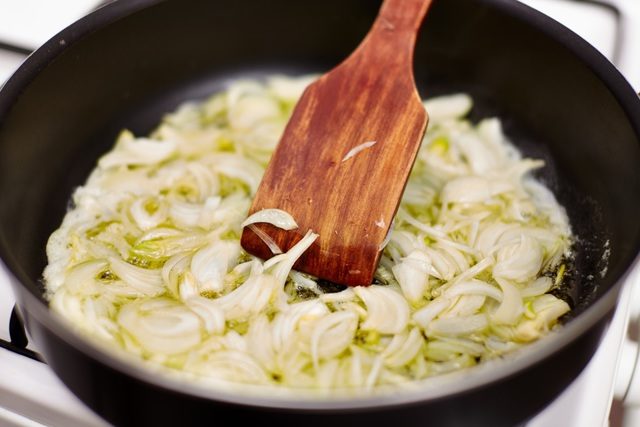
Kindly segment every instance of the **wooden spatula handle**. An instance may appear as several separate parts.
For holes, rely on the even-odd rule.
[[[426,14],[433,0],[384,0],[377,18],[367,36],[351,57],[363,55],[380,57],[381,61],[391,66],[407,66],[412,68],[414,47],[417,33]]]
[[[405,32],[414,39],[417,31],[421,24],[432,1],[433,0],[385,0],[382,5],[375,23],[372,30],[394,31]]]

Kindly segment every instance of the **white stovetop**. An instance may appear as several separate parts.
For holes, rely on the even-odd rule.
[[[105,427],[106,423],[98,418],[65,388],[46,365],[0,349],[0,427]],[[640,273],[636,278],[628,282],[612,324],[598,351],[585,371],[568,389],[545,410],[529,423],[526,427],[596,427],[607,426],[619,360],[618,356],[625,337],[629,311],[640,316]],[[568,0],[520,0],[548,14],[566,25],[595,46],[608,58],[614,61],[636,89],[640,90],[640,8],[640,0],[598,0],[604,3],[614,4],[623,12],[619,23],[615,13],[591,3]],[[0,44],[7,44],[26,49],[35,49],[62,28],[99,4],[100,0],[0,0]],[[0,337],[8,339],[8,320],[14,301],[5,275],[0,267]],[[0,86],[21,63],[25,55],[4,50],[0,46]],[[631,346],[631,350],[625,353],[616,389],[623,397],[638,348]],[[624,422],[625,427],[640,425],[640,418],[633,419],[633,410]],[[616,52],[617,43],[623,43],[623,48]],[[636,388],[640,397],[640,380]]]

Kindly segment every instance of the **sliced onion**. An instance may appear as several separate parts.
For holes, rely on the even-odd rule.
[[[470,96],[466,94],[454,94],[452,95],[442,96],[435,98],[428,99],[423,103],[429,115],[429,120],[433,123],[438,123],[463,117],[472,109],[473,102]]]
[[[109,258],[110,268],[123,282],[147,296],[153,296],[158,295],[164,292],[163,281],[161,271],[155,269],[151,270],[135,266],[115,257]]]
[[[223,311],[227,320],[244,320],[251,316],[259,313],[267,306],[278,286],[278,282],[274,276],[269,274],[255,274],[250,276],[248,280],[236,289],[229,293],[223,296],[213,300]]]
[[[360,327],[364,330],[374,330],[384,333],[391,334],[398,333],[404,330],[408,323],[410,313],[410,309],[403,295],[396,291],[387,287],[374,285],[367,287],[356,287],[354,290],[357,295],[364,303],[367,309],[367,317]]]
[[[225,320],[224,313],[220,308],[213,300],[195,295],[185,300],[185,304],[200,317],[204,324],[205,330],[209,333],[219,334],[225,331]]]
[[[245,218],[270,157],[286,125],[288,115],[310,78],[275,77],[265,81],[239,81],[202,104],[193,103],[168,116],[150,138],[137,138],[124,131],[115,149],[100,160],[99,167],[73,197],[75,205],[49,243],[47,253],[51,262],[45,273],[52,309],[70,318],[80,329],[151,362],[160,363],[190,377],[199,376],[219,387],[224,381],[243,382],[284,389],[350,388],[366,392],[378,385],[394,385],[475,364],[480,359],[495,356],[546,334],[570,306],[547,293],[554,283],[539,272],[553,271],[569,253],[571,243],[569,221],[552,193],[529,174],[543,163],[522,157],[509,143],[497,119],[482,120],[478,125],[459,119],[473,105],[466,94],[427,101],[432,124],[407,186],[394,224],[379,216],[368,225],[374,230],[389,229],[379,250],[385,250],[375,277],[384,284],[327,294],[317,278],[292,271],[293,265],[319,236],[310,231],[286,254],[260,226],[263,222],[288,231],[299,227],[290,214],[278,209],[266,209]],[[242,252],[238,241],[243,227],[250,227],[275,255],[266,262]],[[362,139],[343,156],[344,164],[376,144]],[[114,274],[107,280],[99,280],[103,270]]]
[[[278,228],[286,230],[292,230],[298,228],[298,226],[295,220],[288,212],[278,209],[263,209],[249,216],[241,225],[243,227],[257,223],[268,223],[273,225]]]
[[[294,338],[294,333],[300,322],[304,319],[308,321],[321,318],[329,313],[329,309],[324,304],[318,300],[311,300],[290,305],[286,313],[281,313],[276,316],[272,324],[273,344],[274,349],[278,350],[282,350],[287,342]]]
[[[489,323],[486,314],[477,314],[464,317],[456,317],[437,319],[430,323],[427,329],[427,333],[439,335],[453,336],[466,335],[483,330],[487,327]]]
[[[549,291],[553,285],[553,282],[551,278],[544,276],[538,278],[524,287],[524,288],[520,290],[520,293],[523,298],[525,298],[542,295]]]
[[[413,314],[413,320],[419,325],[424,328],[428,327],[429,324],[442,312],[448,307],[449,307],[452,301],[447,298],[440,297],[435,299],[430,302],[424,307]]]
[[[368,141],[363,143],[356,146],[346,153],[347,154],[343,157],[342,162],[344,162],[353,157],[362,151],[373,146],[378,142],[376,141]]]
[[[199,292],[210,291],[219,292],[223,289],[225,276],[237,263],[241,249],[238,241],[220,240],[212,243],[197,251],[192,257],[190,267],[193,274],[198,283],[198,288]]]
[[[196,346],[201,340],[201,324],[197,315],[183,305],[164,298],[140,300],[124,305],[117,318],[118,323],[133,336],[140,345],[148,351],[167,355],[180,354]]]
[[[417,250],[412,252],[405,258],[400,263],[396,264],[392,267],[392,271],[401,288],[404,295],[410,302],[415,303],[419,301],[423,298],[428,285],[428,280],[431,269],[431,263],[429,257],[422,251]]]
[[[273,268],[273,274],[281,285],[283,285],[294,264],[298,259],[313,243],[317,239],[318,235],[309,230],[303,238],[290,249],[287,253],[278,255],[270,259],[264,263],[264,269],[267,270]]]
[[[201,375],[229,381],[253,384],[265,384],[269,383],[269,379],[265,371],[253,357],[245,352],[230,350],[223,350],[214,352],[201,362],[192,363],[190,366],[193,371]]]
[[[314,365],[317,369],[320,360],[336,356],[346,349],[351,343],[355,334],[358,324],[358,316],[352,312],[346,311],[341,311],[327,315],[318,322],[311,335],[311,353]]]
[[[263,366],[270,370],[274,370],[276,366],[275,351],[272,342],[272,328],[269,320],[266,314],[260,314],[253,319],[250,325],[246,336],[247,340],[248,349],[255,359],[259,361]]]
[[[272,253],[272,254],[277,255],[284,253],[274,240],[266,233],[256,226],[252,224],[248,225],[248,227],[251,230],[264,242]]]
[[[501,290],[494,286],[482,281],[475,279],[457,283],[448,288],[444,293],[443,297],[452,298],[462,295],[480,295],[492,298],[498,302],[502,301],[502,294]]]
[[[503,298],[500,305],[492,317],[493,320],[498,323],[511,325],[515,324],[519,317],[524,312],[524,308],[520,291],[511,283],[507,279],[496,278],[496,279],[502,290]]]
[[[418,328],[414,327],[408,333],[396,334],[387,348],[384,350],[383,355],[385,358],[385,365],[392,367],[400,367],[404,366],[417,356],[424,342],[423,338]]]

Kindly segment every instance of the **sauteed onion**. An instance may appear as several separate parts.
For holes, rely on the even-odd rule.
[[[292,249],[265,262],[244,252],[239,243],[242,226],[265,221],[281,227],[296,228],[295,219],[282,212],[267,211],[247,220],[247,211],[267,163],[298,97],[311,78],[272,77],[262,81],[239,81],[205,101],[185,104],[167,116],[149,137],[138,137],[124,130],[113,149],[101,158],[87,182],[73,193],[73,204],[60,227],[50,238],[47,249],[49,263],[44,276],[52,309],[66,318],[87,335],[143,360],[194,377],[290,389],[351,389],[366,392],[382,386],[394,386],[480,363],[518,348],[547,334],[570,309],[567,303],[549,293],[561,285],[572,241],[568,217],[550,190],[530,174],[545,163],[522,157],[502,132],[500,120],[491,117],[474,124],[464,118],[473,106],[469,95],[459,94],[424,101],[431,121],[373,283],[368,287],[342,289],[293,270],[292,266],[317,237],[312,230]]]

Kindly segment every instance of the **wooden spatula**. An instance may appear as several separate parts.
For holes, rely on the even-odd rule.
[[[358,48],[342,63],[308,87],[299,101],[271,159],[250,210],[250,214],[265,208],[277,208],[290,213],[299,225],[298,229],[286,231],[267,224],[257,224],[284,252],[300,240],[310,228],[320,236],[295,265],[296,269],[333,282],[348,285],[367,285],[371,283],[381,254],[381,247],[390,228],[426,128],[428,118],[415,87],[413,75],[413,53],[417,32],[432,0],[385,0],[373,27]],[[244,228],[241,244],[248,252],[264,259],[274,256],[268,246],[250,228]]]

